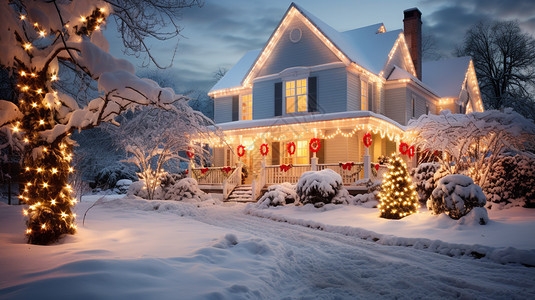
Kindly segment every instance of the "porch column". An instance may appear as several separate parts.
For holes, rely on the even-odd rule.
[[[311,165],[311,171],[317,171],[318,158],[316,156],[314,152],[314,156],[310,159]]]
[[[188,165],[188,171],[187,176],[188,178],[192,178],[192,170],[193,166],[192,167],[193,163],[193,162],[190,158]]]
[[[371,174],[371,158],[369,154],[369,148],[367,147],[365,147],[365,155],[363,156],[364,172],[364,179],[369,179]]]

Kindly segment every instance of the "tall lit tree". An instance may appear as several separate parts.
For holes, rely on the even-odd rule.
[[[18,103],[0,100],[0,124],[9,144],[22,153],[25,182],[19,197],[30,206],[23,213],[28,216],[26,233],[30,244],[48,244],[57,240],[65,234],[75,233],[75,214],[70,210],[76,201],[68,184],[69,173],[74,171],[70,164],[73,158],[72,150],[73,142],[69,137],[73,131],[95,127],[104,122],[115,122],[115,117],[127,110],[132,110],[141,105],[152,105],[167,109],[175,109],[173,103],[184,100],[183,96],[175,94],[172,90],[159,87],[154,81],[137,78],[133,65],[125,60],[113,58],[108,52],[108,44],[101,31],[109,15],[113,12],[127,48],[137,52],[146,52],[149,59],[154,61],[144,40],[148,36],[162,39],[177,36],[179,32],[170,32],[159,35],[153,28],[163,28],[166,16],[184,7],[194,4],[198,1],[184,1],[156,0],[148,2],[136,0],[128,1],[121,0],[107,1],[94,0],[82,1],[13,0],[0,2],[0,49],[4,52],[0,56],[0,65],[10,71],[17,81]],[[82,107],[73,97],[55,89],[62,73],[59,66],[67,66],[76,72],[90,77],[98,83],[99,95]],[[144,19],[153,17],[153,21]]]
[[[391,219],[400,219],[404,217],[417,212],[420,206],[417,193],[409,175],[407,171],[406,166],[402,159],[398,156],[393,156],[390,160],[389,170],[384,176],[380,194],[379,192],[380,203],[378,206],[381,212],[380,217]]]

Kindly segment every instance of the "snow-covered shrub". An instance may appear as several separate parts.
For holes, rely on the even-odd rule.
[[[518,154],[513,156],[500,156],[489,172],[487,181],[483,188],[488,201],[500,205],[535,207],[535,158]]]
[[[192,202],[201,202],[209,199],[209,195],[204,192],[199,188],[196,180],[192,178],[182,178],[175,181],[168,180],[166,185],[160,185],[155,189],[154,196],[154,200],[170,200]],[[148,199],[148,193],[144,182],[141,180],[131,184],[127,193],[128,196],[136,196],[144,199]],[[174,176],[167,176],[167,179],[171,178]],[[177,177],[177,179],[180,175],[174,177]]]
[[[435,180],[434,176],[438,169],[442,166],[438,163],[422,163],[415,168],[411,170],[410,174],[416,189],[420,202],[425,202],[430,196],[435,187]]]
[[[288,183],[283,183],[279,185],[273,185],[268,187],[268,191],[259,199],[257,203],[259,208],[266,208],[270,206],[277,206],[289,204],[299,204],[298,198],[296,192],[296,185]]]
[[[165,200],[185,201],[190,202],[199,202],[207,200],[209,196],[199,188],[196,180],[192,178],[184,178],[179,180],[175,183],[171,185],[165,186],[166,187],[161,186],[164,201]]]
[[[115,187],[117,182],[121,179],[128,179],[134,181],[138,180],[136,173],[137,169],[134,165],[121,163],[122,162],[117,162],[113,164],[100,170],[95,177],[94,185],[93,188],[109,189]]]
[[[473,180],[469,177],[464,175],[454,174],[456,175],[448,175],[439,180],[436,187],[433,191],[431,197],[427,202],[428,209],[433,211],[434,214],[438,214],[445,213],[453,219],[459,219],[469,213],[473,208],[480,207],[484,208],[486,202],[486,198],[480,186],[474,184]],[[486,220],[482,220],[482,224],[486,224]]]
[[[122,180],[118,180],[115,186],[115,191],[120,194],[124,194],[127,193],[128,190],[130,185],[132,184],[132,180],[128,179],[120,179]]]
[[[343,187],[342,179],[340,175],[331,169],[325,169],[320,171],[309,171],[302,174],[297,184],[297,194],[302,204],[312,203],[316,207],[321,207],[326,204],[331,203],[333,199]]]

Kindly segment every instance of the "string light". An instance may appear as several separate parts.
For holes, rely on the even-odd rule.
[[[400,219],[411,214],[418,213],[419,205],[417,193],[410,177],[407,171],[406,165],[400,157],[396,155],[390,159],[390,164],[388,168],[388,172],[383,175],[383,182],[381,186],[381,191],[378,195],[380,200],[378,206],[380,213],[380,217],[391,219]]]

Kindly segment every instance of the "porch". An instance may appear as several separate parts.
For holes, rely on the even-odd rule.
[[[356,193],[363,192],[366,188],[356,185],[357,181],[363,179],[370,179],[373,181],[381,181],[384,173],[388,170],[388,166],[377,163],[371,163],[366,172],[364,167],[364,163],[342,162],[337,164],[333,163],[321,164],[315,163],[313,158],[311,164],[291,165],[266,165],[263,163],[260,171],[255,175],[250,184],[251,189],[250,196],[242,201],[256,201],[270,185],[280,184],[285,182],[289,183],[296,184],[303,173],[309,171],[318,171],[326,169],[331,169],[341,175],[342,181],[345,187],[351,192]],[[196,179],[201,189],[206,192],[221,193],[226,201],[231,194],[237,187],[242,186],[242,176],[243,164],[239,164],[235,167],[225,166],[219,167],[191,168],[191,173],[192,178]]]

